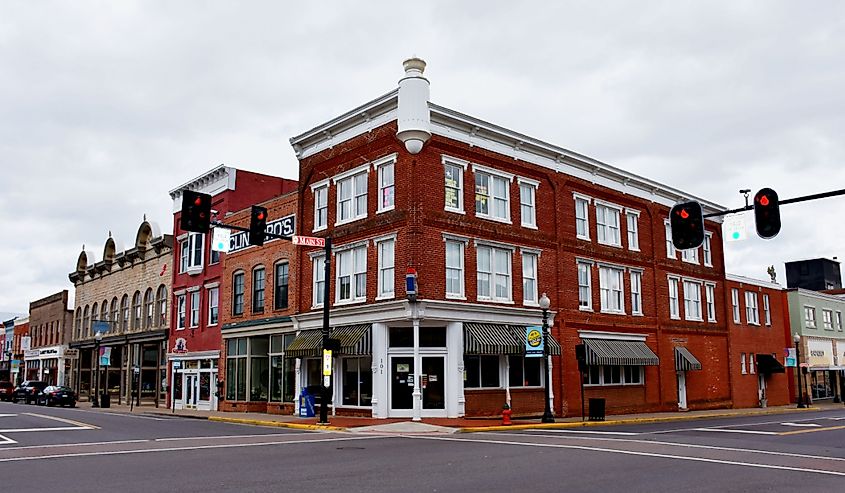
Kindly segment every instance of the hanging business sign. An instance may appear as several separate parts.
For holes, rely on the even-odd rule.
[[[212,251],[216,251],[226,253],[228,254],[231,240],[231,230],[220,227],[216,227],[212,229],[212,240],[211,247]]]
[[[101,347],[99,352],[100,362],[100,366],[110,366],[112,347]]]
[[[542,327],[538,326],[528,326],[526,329],[525,357],[542,357],[544,353],[544,341]]]
[[[22,336],[20,342],[20,348],[22,351],[26,351],[30,349],[31,347],[31,336]]]
[[[739,241],[747,239],[747,229],[745,217],[741,215],[730,215],[724,217],[722,228],[723,226],[723,236],[726,241]]]
[[[290,215],[267,223],[265,231],[272,234],[292,237],[295,232],[295,215]],[[239,232],[230,236],[228,253],[236,252],[250,247],[248,232]],[[278,238],[268,238],[265,239],[265,244]]]
[[[787,367],[796,367],[797,365],[796,351],[795,348],[785,348],[784,353],[785,356],[784,361],[785,361],[784,366]]]
[[[109,331],[110,327],[110,322],[105,321],[101,321],[93,321],[91,325],[91,329],[93,334],[100,333],[105,334]]]

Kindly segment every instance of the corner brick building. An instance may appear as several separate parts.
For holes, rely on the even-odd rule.
[[[46,381],[50,385],[72,385],[72,361],[76,355],[76,351],[68,351],[72,333],[73,317],[73,310],[68,308],[68,291],[64,290],[60,292],[30,303],[29,311],[30,315],[30,349],[24,356],[26,364],[28,378],[31,373],[33,379]]]
[[[332,238],[332,279],[323,279],[324,250],[304,247],[297,251],[299,310],[292,318],[300,333],[284,353],[297,361],[296,391],[319,384],[322,376],[315,335],[322,324],[323,282],[329,282],[333,336],[343,343],[334,361],[332,412],[380,417],[448,417],[498,414],[507,401],[518,415],[542,412],[545,380],[541,358],[525,357],[526,327],[542,325],[541,293],[550,297],[552,407],[556,415],[577,415],[581,407],[581,378],[575,358],[575,345],[585,344],[587,370],[583,377],[585,398],[604,398],[610,413],[726,407],[731,405],[723,252],[720,223],[707,219],[705,245],[682,253],[671,247],[668,208],[691,195],[579,154],[429,102],[423,60],[412,59],[405,62],[406,73],[397,89],[290,140],[300,161],[298,234]],[[416,270],[419,290],[415,300],[406,297],[403,275],[410,269]],[[706,213],[725,210],[716,204],[700,199]]]

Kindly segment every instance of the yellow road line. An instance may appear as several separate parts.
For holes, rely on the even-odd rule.
[[[839,426],[816,428],[811,428],[778,433],[778,435],[791,435],[807,433],[845,429],[845,425],[841,425],[843,426]]]

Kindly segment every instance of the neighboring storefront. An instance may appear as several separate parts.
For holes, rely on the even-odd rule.
[[[172,405],[175,409],[217,410],[218,405],[219,389],[218,363],[220,358],[220,350],[192,351],[186,339],[181,337],[176,339],[175,343],[167,355],[167,360],[170,364],[171,374],[171,388],[170,397]]]
[[[71,360],[65,357],[67,346],[53,346],[27,350],[24,352],[25,374],[27,380],[38,380],[47,382],[50,385],[67,385],[71,367]]]

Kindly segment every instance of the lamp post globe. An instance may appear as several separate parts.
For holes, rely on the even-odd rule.
[[[554,423],[555,420],[551,410],[550,401],[550,395],[551,377],[548,360],[549,354],[549,337],[548,312],[551,303],[546,293],[543,293],[538,301],[538,303],[542,311],[543,347],[543,357],[544,379],[545,383],[544,388],[544,412],[541,421],[543,423]]]

